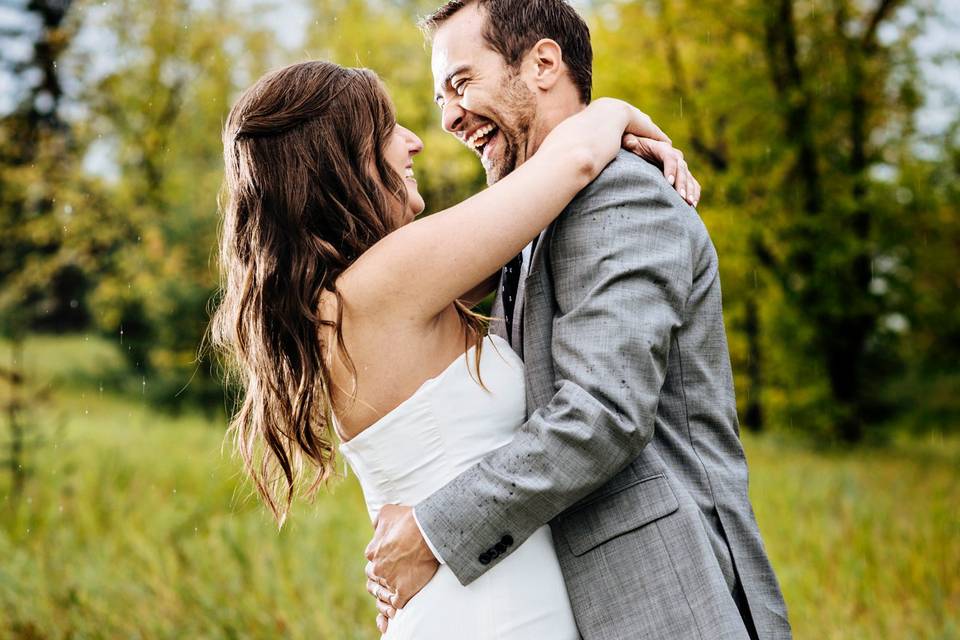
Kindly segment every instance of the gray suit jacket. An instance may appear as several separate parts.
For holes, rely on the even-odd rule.
[[[623,151],[540,237],[515,314],[513,342],[526,362],[528,419],[511,443],[488,456],[416,507],[416,517],[428,538],[460,581],[466,585],[497,563],[540,526],[549,522],[580,632],[585,639],[791,638],[785,604],[762,542],[747,493],[747,467],[739,436],[730,363],[723,322],[717,255],[701,219],[664,180],[658,169]]]

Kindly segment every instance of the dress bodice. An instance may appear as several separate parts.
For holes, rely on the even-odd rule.
[[[442,373],[424,382],[409,398],[355,437],[340,445],[340,450],[359,479],[372,521],[384,504],[415,505],[480,460],[486,453],[509,443],[525,418],[525,398],[523,363],[506,341],[496,335],[484,337],[479,369],[480,385],[474,367],[474,347],[452,362]]]

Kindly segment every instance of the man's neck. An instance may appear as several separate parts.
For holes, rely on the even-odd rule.
[[[574,100],[549,106],[542,106],[538,111],[538,115],[528,139],[526,158],[530,158],[536,151],[550,132],[565,119],[585,109],[586,105]]]

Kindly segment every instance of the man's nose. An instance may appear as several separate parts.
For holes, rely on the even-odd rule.
[[[444,130],[450,133],[459,133],[462,129],[464,120],[465,112],[458,103],[449,103],[444,106],[442,114],[442,125]]]

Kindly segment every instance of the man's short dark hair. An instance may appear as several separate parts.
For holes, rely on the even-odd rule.
[[[587,104],[591,101],[593,56],[589,28],[579,14],[565,0],[451,0],[420,22],[421,29],[429,36],[460,10],[474,3],[485,12],[484,38],[491,48],[499,53],[511,67],[516,68],[526,53],[541,39],[548,38],[556,41],[562,50],[564,60],[579,94],[582,103]]]

